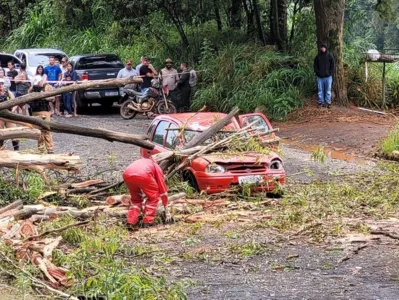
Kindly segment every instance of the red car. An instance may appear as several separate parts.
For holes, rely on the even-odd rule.
[[[207,192],[209,194],[221,192],[238,185],[256,183],[259,190],[270,192],[274,192],[278,182],[280,184],[285,184],[285,171],[280,157],[276,153],[271,152],[267,155],[254,152],[246,152],[245,155],[215,154],[207,154],[193,160],[183,173],[184,178],[189,181],[195,189]],[[143,157],[148,157],[151,155],[181,147],[187,142],[197,135],[211,126],[217,121],[227,115],[222,113],[201,112],[199,113],[185,113],[162,115],[155,118],[151,124],[147,132],[149,139],[156,145],[153,150],[141,149],[141,153]],[[259,119],[254,128],[258,132],[267,131],[273,129],[268,119],[262,113],[253,113],[255,114],[242,115],[237,118],[233,118],[220,134],[228,134],[228,131],[235,131]],[[277,142],[278,138],[272,133],[267,138]],[[179,128],[184,128],[183,134],[180,133]]]

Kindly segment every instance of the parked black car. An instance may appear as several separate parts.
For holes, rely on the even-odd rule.
[[[114,54],[87,54],[85,55],[80,55],[71,57],[70,60],[73,65],[74,69],[77,73],[80,80],[98,80],[116,78],[120,69],[125,67],[118,56]],[[120,93],[119,88],[111,87],[110,88],[92,89],[78,92],[77,97],[77,104],[79,109],[86,108],[89,103],[98,103],[105,107],[111,107],[114,103],[120,99]]]

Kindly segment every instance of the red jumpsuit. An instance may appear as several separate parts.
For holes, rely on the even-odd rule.
[[[143,214],[144,224],[148,224],[152,223],[155,217],[157,206],[160,199],[165,207],[168,203],[167,188],[162,170],[154,160],[145,158],[142,158],[131,163],[123,174],[124,181],[131,194],[131,204],[127,216],[127,222],[133,225],[137,224],[139,216],[141,212],[143,199],[142,194],[144,193],[148,198],[145,205]]]

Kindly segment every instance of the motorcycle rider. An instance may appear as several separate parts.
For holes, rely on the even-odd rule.
[[[169,58],[165,60],[165,68],[162,69],[160,73],[163,82],[163,86],[168,86],[169,94],[173,103],[176,107],[178,107],[177,98],[177,83],[179,79],[179,76],[177,71],[173,66],[173,61]]]

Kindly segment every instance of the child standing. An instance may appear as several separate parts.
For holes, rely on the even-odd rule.
[[[67,112],[68,113],[64,116],[68,118],[71,117],[73,113],[72,108],[73,93],[69,92],[63,94],[63,100],[64,108]],[[66,82],[62,84],[66,86],[73,84],[69,81],[72,81],[72,76],[70,72],[68,71],[67,71],[64,76],[64,79]]]

